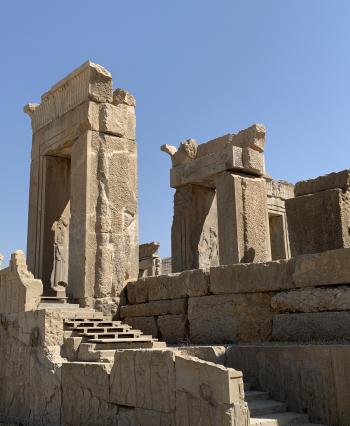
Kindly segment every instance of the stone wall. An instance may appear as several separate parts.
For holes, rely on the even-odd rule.
[[[9,267],[1,270],[0,273],[0,312],[1,314],[21,312],[35,310],[39,304],[43,290],[43,286],[41,281],[34,278],[32,274],[28,271],[24,254],[22,251],[17,251],[12,254]]]
[[[167,275],[144,278],[127,285],[127,304],[120,309],[121,318],[134,327],[170,343],[191,343],[221,344],[225,343],[282,341],[283,342],[339,341],[350,340],[350,249],[340,249],[312,255],[302,255],[291,259],[252,264],[238,264],[202,269]]]
[[[0,420],[5,419],[29,425],[67,426],[84,425],[146,426],[153,425],[166,426],[202,424],[206,425],[249,426],[249,414],[244,398],[244,386],[241,372],[195,358],[172,349],[146,350],[118,350],[113,363],[97,363],[69,362],[60,355],[64,335],[62,314],[58,311],[41,310],[37,311],[0,316]]]

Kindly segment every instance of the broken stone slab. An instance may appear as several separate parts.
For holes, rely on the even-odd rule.
[[[226,365],[226,346],[220,346],[215,345],[207,346],[201,345],[199,346],[182,346],[177,349],[180,353],[199,358],[205,361],[217,364]]]
[[[342,189],[344,191],[349,190],[350,186],[350,170],[344,170],[339,172],[335,172],[312,179],[297,182],[295,185],[295,196],[301,196],[311,194],[336,188]]]
[[[142,278],[137,281],[127,283],[127,289],[128,301],[132,304],[165,299],[177,299],[194,296],[200,296],[208,294],[209,282],[209,276],[208,271],[200,269],[196,270],[185,271],[180,273]]]
[[[346,284],[350,284],[350,248],[344,249],[332,250],[321,253],[299,256],[296,257],[295,270],[293,274],[293,280],[295,284],[295,287],[308,287],[328,285]]]
[[[188,309],[188,315],[190,335],[190,341],[195,344],[222,344],[242,342],[256,342],[267,341],[271,338],[273,312],[270,305],[273,293],[248,293],[242,294],[217,295],[189,298]]]
[[[329,341],[336,342],[350,341],[350,311],[342,312],[325,312],[288,314],[278,314],[273,317],[273,325],[272,338],[274,341],[289,342],[303,342],[307,343],[316,342],[325,342]]]
[[[99,131],[121,137],[125,137],[126,139],[135,140],[136,136],[135,134],[136,126],[135,110],[133,106],[122,104],[118,104],[117,106],[107,103],[103,103],[99,105]]]
[[[284,291],[273,296],[271,300],[271,305],[274,310],[279,313],[283,313],[287,312],[296,313],[296,312],[303,313],[329,311],[341,311],[350,310],[350,286],[338,286],[335,288],[309,288],[290,291]]]
[[[155,257],[159,257],[158,250],[160,246],[160,243],[156,241],[153,241],[149,243],[140,244],[139,249],[139,256],[140,260]]]
[[[141,350],[131,350],[117,351],[115,355],[115,360],[111,374],[110,383],[110,401],[116,404],[121,405],[149,409],[167,413],[174,412],[176,404],[175,397],[175,356],[173,352],[169,350]]]
[[[289,289],[294,287],[292,276],[294,269],[294,259],[288,260],[281,260],[262,263],[240,264],[227,265],[215,267],[210,269],[210,292],[214,294],[239,293],[244,293],[267,292]]]
[[[113,105],[116,105],[123,104],[131,106],[136,107],[136,100],[134,96],[132,94],[125,90],[121,88],[117,88],[113,93],[113,102],[112,100]]]
[[[153,301],[146,303],[131,305],[122,306],[120,312],[121,317],[124,318],[130,317],[153,316],[172,314],[174,315],[185,314],[187,309],[187,299],[176,299],[172,300],[165,300]]]
[[[285,202],[290,241],[291,253],[293,257],[300,254],[319,253],[328,250],[350,247],[350,236],[349,232],[350,220],[350,192],[343,192],[340,188],[330,189],[312,194],[289,199]]]
[[[161,340],[171,344],[183,342],[188,338],[187,323],[187,316],[179,314],[180,315],[163,315],[158,317],[157,322],[161,336]]]

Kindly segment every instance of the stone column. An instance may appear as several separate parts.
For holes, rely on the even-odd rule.
[[[264,178],[251,177],[238,175],[228,172],[223,172],[218,175],[216,179],[217,202],[218,208],[218,230],[220,245],[220,264],[248,263],[253,262],[263,262],[271,259],[269,240],[269,229],[267,211],[267,199],[266,182]]]
[[[137,196],[137,150],[135,140],[135,99],[122,89],[112,90],[112,79],[110,73],[101,66],[87,62],[54,86],[43,97],[40,105],[29,104],[25,109],[32,118],[33,139],[29,209],[28,250],[28,261],[30,269],[40,278],[46,275],[53,262],[52,234],[44,230],[51,230],[53,222],[59,218],[66,203],[70,203],[69,245],[68,296],[84,305],[93,305],[96,301],[110,303],[112,298],[117,297],[128,280],[138,279],[138,219]],[[59,185],[58,166],[62,163],[66,163],[64,185]],[[45,167],[49,160],[50,168]],[[56,180],[49,178],[56,175]]]
[[[218,257],[219,253],[217,229],[216,195],[214,189],[189,184],[182,187],[177,188],[174,197],[174,214],[172,228],[172,272],[179,272],[185,270],[203,268],[218,265]]]

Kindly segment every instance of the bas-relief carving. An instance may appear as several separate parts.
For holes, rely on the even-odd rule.
[[[54,256],[53,267],[51,277],[51,288],[56,291],[64,289],[68,284],[68,270],[69,248],[69,233],[70,211],[69,202],[64,212],[58,220],[53,223],[52,230],[54,233]]]

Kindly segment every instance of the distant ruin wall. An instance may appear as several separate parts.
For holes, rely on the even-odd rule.
[[[312,255],[303,255],[291,259],[252,264],[239,264],[215,267],[205,270],[185,271],[181,273],[144,278],[127,285],[128,304],[121,308],[121,316],[124,321],[147,333],[171,343],[182,343],[186,342],[211,344],[276,341],[281,342],[342,341],[350,339],[350,249],[340,249]]]

